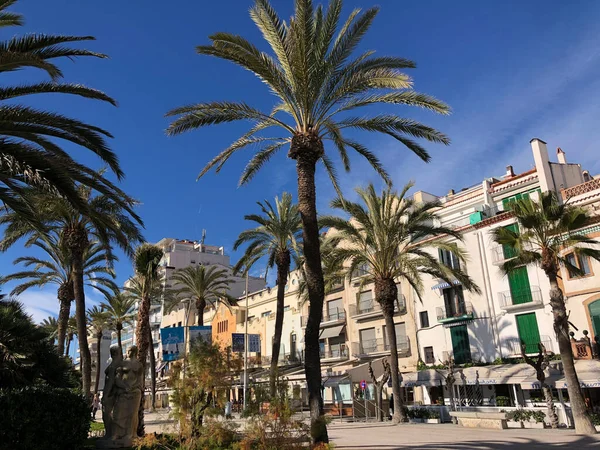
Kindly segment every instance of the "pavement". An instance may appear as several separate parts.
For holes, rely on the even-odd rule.
[[[366,450],[370,449],[385,450],[405,449],[432,450],[532,450],[594,449],[600,450],[600,435],[589,437],[576,435],[573,430],[529,429],[519,429],[497,430],[463,428],[452,424],[405,424],[397,425],[368,423],[331,423],[328,427],[330,441],[334,443],[336,450]]]

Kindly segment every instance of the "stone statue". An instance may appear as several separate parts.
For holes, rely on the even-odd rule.
[[[115,386],[116,370],[121,364],[123,360],[123,356],[120,348],[116,345],[110,347],[111,363],[105,370],[105,381],[102,402],[102,419],[104,423],[105,431],[105,435],[108,439],[112,434],[112,414],[114,405],[116,398],[116,388]]]
[[[132,346],[128,351],[128,358],[120,361],[113,366],[112,362],[107,371],[107,380],[105,384],[105,396],[107,395],[109,400],[106,410],[106,420],[104,417],[105,413],[103,409],[103,416],[106,432],[105,439],[96,446],[103,448],[115,448],[130,447],[135,437],[138,423],[138,412],[142,394],[141,385],[142,387],[143,367],[137,357],[138,351],[136,346]],[[114,375],[112,379],[108,379],[109,375]]]

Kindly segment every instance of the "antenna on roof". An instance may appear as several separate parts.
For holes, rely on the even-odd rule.
[[[206,237],[206,231],[204,228],[202,231],[202,235],[201,244],[204,245]]]

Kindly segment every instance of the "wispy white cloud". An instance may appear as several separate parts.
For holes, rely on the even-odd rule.
[[[59,304],[56,293],[49,290],[30,290],[26,291],[18,297],[18,300],[23,303],[28,314],[31,315],[35,323],[39,323],[49,316],[58,317]],[[103,295],[95,293],[91,293],[89,288],[86,294],[86,305],[88,308],[100,304]],[[73,302],[71,312],[74,313],[75,307]]]

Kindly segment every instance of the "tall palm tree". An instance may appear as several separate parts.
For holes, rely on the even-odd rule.
[[[227,293],[228,287],[232,280],[228,276],[228,270],[217,266],[210,266],[198,265],[176,270],[171,277],[176,287],[172,288],[179,299],[188,299],[196,308],[198,317],[197,322],[200,326],[204,325],[203,314],[208,304],[215,306],[219,302],[229,305],[228,299],[232,300]]]
[[[109,328],[115,330],[117,334],[118,346],[122,354],[122,347],[121,334],[124,326],[133,324],[135,317],[135,311],[136,298],[127,292],[126,291],[107,296],[106,301],[101,303],[101,307],[108,315]]]
[[[274,107],[264,112],[243,102],[217,101],[175,108],[166,115],[176,117],[166,131],[170,136],[205,126],[242,120],[250,121],[254,126],[208,163],[198,176],[202,176],[214,167],[217,173],[235,152],[251,145],[257,149],[241,176],[240,185],[250,181],[269,159],[282,149],[289,146],[288,157],[295,161],[298,180],[298,206],[302,220],[307,283],[311,307],[305,335],[306,356],[305,365],[310,404],[313,442],[328,442],[321,397],[321,375],[318,340],[324,291],[319,244],[316,204],[315,171],[318,163],[322,163],[339,194],[331,152],[336,150],[346,171],[350,169],[348,150],[353,150],[366,159],[383,179],[389,182],[389,177],[376,155],[346,132],[356,130],[386,134],[427,162],[430,158],[428,153],[413,137],[447,145],[450,141],[445,135],[428,126],[392,113],[350,116],[349,112],[366,106],[379,105],[400,105],[417,106],[442,114],[450,112],[448,106],[436,99],[412,90],[412,80],[400,70],[415,68],[414,62],[398,57],[375,57],[372,50],[353,57],[354,52],[378,13],[378,7],[363,12],[355,9],[340,27],[342,0],[331,0],[326,10],[321,6],[315,7],[312,0],[295,0],[294,15],[288,23],[281,20],[268,0],[256,0],[249,14],[271,51],[265,53],[244,37],[219,31],[210,36],[211,44],[198,46],[196,52],[232,62],[257,76],[275,98]],[[266,137],[263,130],[275,128],[280,131]],[[331,141],[333,149],[325,148],[325,141]]]
[[[97,155],[120,179],[123,175],[116,156],[107,146],[106,138],[112,137],[110,133],[96,126],[56,113],[42,110],[14,102],[26,96],[45,94],[64,94],[98,100],[116,105],[114,100],[102,92],[82,85],[62,82],[63,73],[56,63],[57,59],[73,59],[83,56],[106,58],[106,55],[87,50],[70,47],[71,43],[94,40],[91,36],[30,34],[23,36],[14,36],[0,44],[0,74],[30,68],[39,69],[49,77],[49,81],[0,87],[0,115],[2,119],[0,126],[0,202],[23,216],[33,220],[31,205],[27,203],[27,197],[22,196],[23,189],[33,186],[44,191],[58,193],[80,209],[86,209],[86,204],[80,197],[74,182],[89,186],[107,195],[115,187],[106,178],[79,163],[60,146],[55,139],[87,149]],[[0,0],[0,28],[23,25],[22,15],[6,11],[16,0]]]
[[[574,360],[569,335],[569,323],[563,293],[558,283],[559,273],[561,266],[575,274],[583,274],[579,267],[572,264],[564,254],[564,250],[571,249],[577,258],[592,258],[600,262],[599,241],[577,233],[590,219],[586,210],[560,203],[554,192],[545,192],[540,194],[539,201],[528,198],[511,203],[511,209],[519,228],[518,232],[502,227],[496,228],[492,231],[494,241],[508,249],[513,257],[502,264],[501,269],[506,275],[519,267],[531,265],[540,267],[550,282],[550,303],[553,314],[554,328],[557,338],[572,411],[575,424],[575,429],[578,434],[595,434],[595,429],[588,415],[574,365]]]
[[[43,224],[46,229],[56,233],[69,253],[71,268],[71,278],[73,285],[73,297],[75,301],[82,372],[83,389],[84,393],[89,393],[91,388],[91,363],[86,330],[86,318],[84,265],[86,252],[91,242],[96,242],[111,259],[112,245],[116,244],[127,254],[132,254],[132,245],[143,240],[137,224],[142,224],[141,220],[133,210],[136,201],[121,192],[108,195],[97,193],[87,186],[79,185],[77,188],[80,196],[87,204],[86,210],[82,212],[62,197],[51,195],[32,189],[23,193],[35,214],[35,222]],[[11,212],[0,217],[0,224],[5,224],[4,236],[0,244],[0,249],[4,250],[22,237],[27,237],[39,232],[31,223],[16,212]]]
[[[94,393],[97,393],[99,388],[100,372],[102,358],[101,353],[101,349],[103,333],[109,328],[109,314],[101,308],[94,306],[87,310],[87,317],[88,325],[96,340],[96,344],[97,348],[96,353],[96,374],[94,388]]]
[[[149,318],[152,295],[156,291],[157,282],[162,278],[158,270],[160,261],[164,254],[163,250],[159,247],[155,245],[144,243],[139,246],[135,251],[134,260],[134,267],[139,288],[139,294],[140,298],[139,302],[136,329],[136,341],[138,344],[139,351],[138,355],[143,367],[143,373],[146,374],[148,352],[151,351],[151,358],[154,357],[153,351],[150,347],[151,335],[151,331]],[[138,436],[143,436],[145,433],[144,418],[144,398],[142,397],[139,408],[138,417]],[[142,385],[142,392],[144,392],[145,378],[144,374]]]
[[[78,335],[77,328],[77,322],[75,316],[70,316],[68,319],[66,333],[66,339],[67,341],[65,351],[65,356],[69,356],[70,346],[71,342],[73,341],[74,337]]]
[[[11,295],[18,295],[33,287],[41,288],[50,284],[58,285],[57,296],[59,301],[58,328],[56,337],[58,341],[58,353],[61,355],[65,353],[65,340],[70,312],[71,303],[74,299],[70,253],[65,244],[56,233],[51,232],[46,234],[36,233],[29,239],[25,246],[34,246],[43,250],[49,258],[27,257],[19,257],[12,264],[22,264],[30,270],[20,271],[2,278],[1,283],[17,280],[28,280],[18,285],[11,291]],[[115,275],[111,265],[117,258],[111,253],[107,253],[101,245],[91,242],[84,252],[83,273],[86,286],[92,286],[106,294],[118,289],[113,279]]]
[[[457,279],[466,290],[480,291],[471,279],[459,269],[447,266],[426,252],[428,248],[448,250],[464,261],[463,251],[454,243],[448,243],[447,236],[461,241],[461,234],[449,228],[436,225],[435,209],[440,205],[436,202],[426,203],[417,203],[406,195],[412,184],[408,183],[400,193],[388,188],[378,195],[372,184],[365,189],[355,189],[362,204],[335,199],[330,206],[349,215],[352,219],[330,216],[322,217],[321,225],[332,228],[331,233],[341,242],[334,251],[334,259],[347,265],[346,275],[350,278],[359,267],[365,270],[365,275],[361,280],[361,288],[368,283],[373,283],[375,300],[381,305],[391,354],[392,385],[394,401],[394,412],[393,421],[397,423],[405,420],[400,391],[397,343],[394,320],[394,312],[398,297],[397,283],[406,281],[420,297],[423,289],[421,275],[426,274],[452,282]]]
[[[277,265],[277,302],[275,328],[272,346],[272,357],[270,371],[270,396],[275,396],[275,391],[283,323],[285,290],[292,260],[298,255],[298,243],[301,231],[301,221],[297,206],[293,203],[291,194],[284,192],[281,199],[275,197],[275,207],[267,199],[264,203],[258,202],[263,215],[246,215],[244,219],[257,223],[257,227],[243,231],[234,244],[235,251],[243,244],[249,244],[244,254],[233,269],[237,272],[243,268],[247,271],[263,257],[268,257],[267,269]]]

